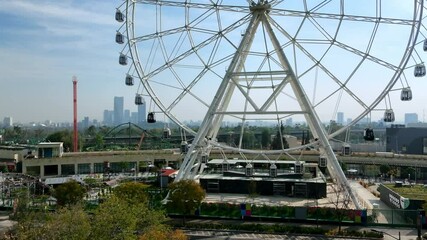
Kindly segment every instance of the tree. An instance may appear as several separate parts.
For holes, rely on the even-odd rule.
[[[308,130],[302,130],[302,135],[301,144],[304,145],[309,144],[310,142],[310,134]]]
[[[250,182],[249,180],[248,186],[248,190],[249,196],[250,198],[254,198],[258,195],[257,188],[257,182],[253,180],[251,180]]]
[[[47,239],[43,237],[45,233],[42,226],[46,222],[48,218],[48,214],[43,212],[36,212],[28,211],[24,216],[20,218],[16,225],[14,225],[9,233],[11,237],[8,239]]]
[[[91,232],[91,222],[88,214],[86,213],[81,205],[75,205],[68,208],[62,208],[58,210],[54,213],[49,213],[50,217],[47,222],[43,227],[46,235],[44,239],[50,239],[73,240],[88,239]]]
[[[391,167],[387,164],[383,164],[381,165],[380,165],[379,169],[381,174],[385,174],[383,175],[389,174],[389,173],[391,169]]]
[[[167,207],[170,209],[176,210],[183,215],[183,224],[185,224],[185,217],[195,211],[200,205],[202,201],[205,197],[206,193],[198,183],[192,180],[187,179],[185,180],[181,180],[173,183],[169,185],[169,193]]]
[[[245,129],[245,130],[242,137],[242,147],[245,148],[253,148],[255,144],[255,136],[253,132],[248,129]]]
[[[100,150],[104,149],[104,146],[105,142],[102,135],[98,133],[97,133],[94,138],[95,142],[95,148],[96,150]]]
[[[113,194],[89,215],[84,209],[82,204],[71,205],[61,208],[53,212],[28,210],[22,216],[12,230],[10,239],[48,239],[69,240],[73,239],[77,240],[94,239],[101,240],[130,239],[138,239],[139,235],[147,237],[142,239],[173,239],[177,240],[186,239],[182,232],[174,231],[165,224],[166,217],[163,211],[149,209],[148,204],[134,201],[128,201],[125,196],[117,197],[119,190]],[[157,233],[163,233],[166,238],[155,238]]]
[[[24,218],[20,219],[10,232],[16,237],[11,239],[50,239],[67,240],[88,239],[91,228],[89,217],[81,205],[75,205],[70,208],[62,208],[54,212],[28,211]]]
[[[263,148],[268,148],[271,142],[271,136],[270,129],[266,128],[263,128],[261,134],[261,143]]]
[[[69,180],[69,181],[63,184],[62,184],[55,189],[53,195],[57,200],[57,204],[61,206],[69,205],[73,205],[78,203],[81,202],[86,194],[86,189],[77,182],[77,181],[73,180]]]
[[[345,173],[348,169],[348,167],[346,163],[342,161],[339,161],[341,168]]]
[[[148,199],[148,196],[146,190],[149,186],[145,184],[136,182],[126,182],[128,183],[123,183],[118,186],[114,188],[113,194],[120,199],[124,200],[132,204],[133,203],[147,203]]]
[[[137,226],[139,221],[138,218],[143,216],[143,210],[144,208],[142,204],[132,204],[120,199],[113,195],[99,206],[94,215],[91,235],[92,239],[104,240],[127,239],[137,239],[136,231],[138,230]]]
[[[97,131],[96,132],[96,127],[92,125],[90,126],[86,129],[85,134],[90,137],[91,137],[95,136]]]
[[[335,183],[331,185],[332,193],[329,198],[329,203],[333,205],[335,209],[335,216],[333,217],[336,217],[339,223],[339,227],[338,232],[341,232],[342,221],[343,221],[350,206],[351,201],[352,202],[345,185],[343,184]]]
[[[162,227],[153,227],[149,229],[148,229],[140,236],[139,240],[185,240],[190,239],[182,232],[183,231],[178,229],[176,230],[172,230],[168,228]]]
[[[55,142],[63,142],[64,149],[73,149],[73,140],[72,142],[73,137],[72,132],[68,130],[63,130],[50,134],[51,135],[47,136],[46,141]]]
[[[11,216],[14,220],[19,220],[24,217],[25,217],[28,211],[28,206],[30,202],[29,192],[28,189],[22,188],[24,189],[17,189],[12,193],[14,197],[13,202],[14,200],[13,212]]]
[[[414,179],[415,177],[415,169],[412,167],[402,167],[401,170],[400,176],[406,178],[410,179],[409,180],[410,182],[411,175]]]
[[[281,128],[278,128],[277,132],[273,140],[271,145],[271,149],[277,150],[280,149],[285,149],[289,148],[289,145],[286,139],[283,134],[284,132],[284,127],[282,121],[280,127]]]

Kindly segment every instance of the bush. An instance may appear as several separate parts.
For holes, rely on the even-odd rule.
[[[325,235],[330,236],[343,236],[363,238],[375,238],[382,239],[384,234],[375,232],[370,232],[362,231],[364,232],[353,230],[346,230],[339,232],[338,229],[333,229],[328,231],[327,231]]]

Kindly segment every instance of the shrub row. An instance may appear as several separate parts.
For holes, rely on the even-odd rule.
[[[384,237],[382,233],[351,230],[345,230],[340,232],[336,229],[330,230],[323,228],[317,227],[313,227],[297,225],[271,224],[236,224],[214,223],[188,223],[184,226],[175,223],[174,227],[180,228],[184,227],[188,229],[205,230],[226,230],[243,231],[263,233],[293,234],[321,235],[326,236],[347,236],[365,238],[376,238],[380,239]]]

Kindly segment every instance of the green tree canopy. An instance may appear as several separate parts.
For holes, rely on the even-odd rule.
[[[55,132],[47,136],[46,141],[55,142],[63,142],[64,149],[69,149],[69,150],[73,149],[73,143],[72,138],[73,140],[72,132],[68,130],[63,130],[61,131]]]
[[[389,173],[391,169],[391,167],[387,164],[382,164],[381,166],[380,164],[379,170],[380,168],[380,173],[383,174],[389,174]]]
[[[61,208],[54,212],[27,212],[26,216],[18,221],[13,230],[15,238],[12,239],[44,239],[48,240],[52,239],[63,240],[75,240],[88,239],[90,233],[91,227],[89,216],[83,209],[81,205],[75,205],[68,208]]]
[[[69,205],[73,205],[78,203],[82,201],[86,193],[86,189],[82,186],[76,181],[75,180],[71,180],[67,182],[63,184],[62,184],[55,189],[53,195],[57,200],[57,204],[61,206]]]
[[[268,148],[271,142],[271,136],[270,129],[268,128],[263,128],[261,134],[261,144],[263,148]]]
[[[280,149],[285,149],[289,148],[289,145],[285,137],[284,136],[284,127],[282,122],[279,129],[278,129],[276,134],[271,144],[271,149],[277,150]]]
[[[137,239],[137,235],[134,233],[137,229],[138,223],[138,219],[143,213],[143,207],[139,204],[131,204],[118,198],[114,195],[106,201],[102,203],[96,211],[93,220],[92,230],[91,233],[92,239],[105,240],[126,239],[130,240]]]
[[[117,197],[130,203],[146,203],[148,199],[148,196],[146,190],[149,186],[145,184],[136,182],[126,182],[128,183],[123,183],[118,186],[114,188],[113,194]]]
[[[173,230],[165,224],[166,216],[163,211],[150,209],[148,205],[140,202],[136,202],[128,201],[125,196],[117,197],[120,192],[128,193],[126,191],[117,191],[108,198],[89,214],[84,209],[83,204],[68,205],[67,207],[58,208],[58,210],[53,212],[43,211],[34,211],[28,208],[11,231],[12,239],[21,239],[72,240],[83,240],[87,239],[106,240],[124,239],[128,240],[137,239],[175,239],[177,240],[186,239],[182,232],[171,231]],[[163,233],[162,238],[156,238],[156,233]],[[130,184],[126,184],[126,189],[136,185]],[[130,198],[138,198],[136,194]]]
[[[185,216],[190,214],[197,209],[206,195],[205,191],[202,188],[198,183],[192,180],[180,180],[169,185],[169,193],[167,206],[170,210],[174,211],[178,211],[179,213],[183,214],[184,218],[184,224],[185,222]]]

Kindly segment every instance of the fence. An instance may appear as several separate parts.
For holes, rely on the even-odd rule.
[[[418,218],[425,227],[426,223],[425,216],[419,217],[420,212],[416,210],[390,210],[374,209],[369,211],[365,210],[356,210],[329,208],[311,207],[274,206],[266,205],[256,205],[248,203],[235,204],[229,203],[202,203],[200,207],[194,213],[195,216],[211,218],[236,219],[246,218],[279,221],[290,221],[295,220],[316,223],[343,223],[353,225],[375,226],[379,225],[383,225],[401,227],[416,227]],[[179,212],[172,209],[168,209],[168,214],[180,214]]]

